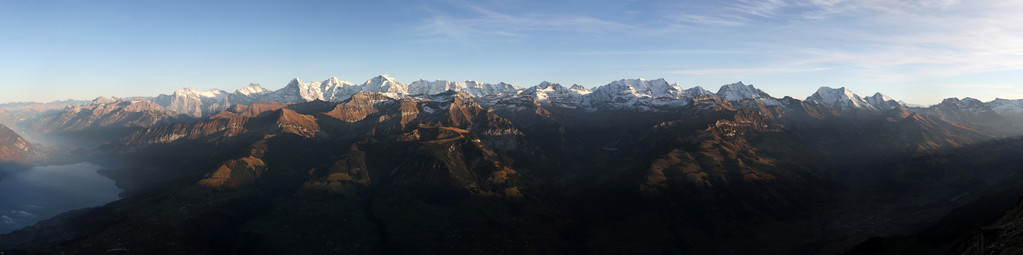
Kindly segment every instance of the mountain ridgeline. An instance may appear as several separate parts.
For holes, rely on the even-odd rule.
[[[335,78],[307,84],[296,79],[275,92],[254,84],[235,91],[185,89],[151,98],[103,99],[20,122],[40,135],[90,135],[98,157],[126,159],[104,171],[126,189],[126,198],[94,209],[73,212],[0,237],[0,249],[45,253],[99,253],[120,249],[142,254],[313,254],[336,253],[435,254],[560,254],[737,253],[742,254],[841,253],[873,237],[913,234],[979,200],[1008,192],[1005,187],[1022,169],[1023,100],[948,99],[929,108],[911,107],[882,94],[862,98],[847,89],[822,87],[805,100],[773,97],[754,86],[741,83],[723,85],[716,93],[699,87],[686,89],[663,80],[624,79],[593,89],[545,82],[527,89],[504,83],[421,81],[404,84],[382,75],[358,85]],[[949,230],[951,243],[968,240],[968,229],[992,222]]]

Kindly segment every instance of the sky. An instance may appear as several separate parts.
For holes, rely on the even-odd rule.
[[[931,105],[949,97],[972,97],[987,101],[996,98],[1023,99],[1023,1],[893,0],[855,0],[609,1],[446,0],[432,1],[118,1],[0,1],[0,102],[90,99],[101,96],[156,96],[185,87],[233,91],[253,82],[277,90],[296,77],[305,81],[324,80],[332,76],[358,83],[384,73],[406,83],[421,79],[432,80],[504,82],[527,87],[546,81],[595,87],[625,78],[664,78],[685,88],[699,86],[712,90],[737,81],[753,84],[776,97],[805,98],[822,86],[845,87],[864,97],[880,92],[912,104]]]

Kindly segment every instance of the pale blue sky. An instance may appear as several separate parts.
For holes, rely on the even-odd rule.
[[[946,97],[1023,98],[1023,1],[893,0],[644,1],[459,1],[281,1],[0,1],[0,101],[47,101],[66,98],[89,99],[99,96],[151,96],[185,87],[204,89],[217,88],[232,91],[254,81],[270,89],[282,88],[290,79],[323,80],[331,76],[358,83],[385,72],[405,83],[419,79],[476,80],[487,82],[507,82],[525,87],[546,81],[595,87],[623,78],[665,78],[686,87],[699,85],[715,91],[720,85],[740,81],[754,84],[774,96],[804,98],[821,86],[847,87],[864,97],[879,91],[910,103],[933,104]]]

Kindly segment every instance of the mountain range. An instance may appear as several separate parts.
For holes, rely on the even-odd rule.
[[[757,87],[740,82],[723,86],[715,93],[701,87],[685,88],[662,79],[651,80],[641,79],[622,79],[591,90],[579,85],[566,87],[556,83],[544,82],[535,86],[525,88],[504,83],[493,84],[474,81],[454,82],[440,80],[432,81],[418,80],[408,84],[401,83],[386,75],[380,75],[358,85],[332,77],[321,82],[303,82],[296,78],[277,91],[268,90],[257,84],[251,84],[232,93],[217,89],[203,91],[189,88],[181,89],[169,95],[161,95],[148,100],[175,113],[201,118],[226,109],[235,104],[247,105],[254,102],[298,103],[318,100],[332,102],[346,100],[358,92],[379,92],[391,98],[408,97],[427,97],[451,91],[464,93],[491,105],[498,101],[524,97],[535,98],[545,103],[571,108],[580,108],[592,111],[603,109],[618,109],[629,108],[639,110],[655,111],[665,108],[686,106],[691,99],[703,96],[713,96],[729,101],[751,100],[768,105],[781,105],[780,101]],[[897,108],[912,108],[879,92],[869,97],[862,97],[845,88],[822,87],[803,101],[819,103],[837,110],[864,110],[885,111]],[[1000,115],[1014,117],[1023,116],[1023,100],[997,99],[978,107],[986,107]],[[977,101],[967,97],[964,101]]]
[[[124,199],[93,209],[73,212],[0,237],[0,249],[41,253],[100,253],[115,249],[147,254],[435,253],[442,254],[518,253],[560,254],[707,253],[842,253],[871,238],[918,233],[978,201],[1009,193],[1022,163],[1023,100],[948,99],[929,107],[912,107],[879,93],[864,98],[845,88],[822,87],[806,99],[775,98],[759,88],[739,82],[722,86],[715,93],[701,87],[685,88],[662,79],[623,79],[592,89],[546,82],[526,88],[503,83],[420,81],[404,84],[382,74],[359,85],[334,78],[308,83],[296,79],[275,92],[254,84],[235,91],[184,89],[155,97],[105,98],[44,113],[16,122],[19,131],[65,146],[86,147],[94,162],[107,166],[103,173],[125,188]],[[990,223],[982,220],[948,230],[951,244],[968,240],[969,228]]]

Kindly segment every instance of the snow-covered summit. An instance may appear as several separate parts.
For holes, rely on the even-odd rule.
[[[528,97],[533,97],[538,103],[545,104],[555,105],[567,108],[586,108],[590,105],[587,95],[592,92],[581,85],[574,85],[570,88],[567,88],[558,83],[553,83],[545,81],[537,85],[523,90],[522,94]]]
[[[996,113],[993,109],[978,99],[968,97],[961,99],[954,97],[945,99],[939,104],[931,107],[937,109],[946,111],[950,110],[955,111],[968,112],[977,115]]]
[[[484,83],[476,81],[470,80],[462,82],[451,82],[443,80],[428,81],[424,80],[419,80],[408,84],[408,95],[414,96],[421,95],[434,95],[450,91],[460,92],[468,94],[475,97],[493,96],[501,94],[513,94],[522,88],[502,82],[497,84]]]
[[[876,109],[884,111],[884,110],[888,110],[906,107],[904,104],[889,97],[879,92],[877,92],[872,96],[864,98],[865,101]]]
[[[581,85],[577,84],[573,84],[569,89],[578,93],[584,95],[592,93],[592,90],[589,89]]]
[[[697,86],[684,90],[684,94],[689,97],[693,98],[701,96],[712,96],[716,95],[711,91],[707,90],[700,86]]]
[[[264,88],[258,84],[256,83],[251,83],[247,86],[242,88],[235,91],[235,93],[243,95],[249,95],[260,94],[270,92],[270,90]]]
[[[316,82],[304,83],[299,78],[295,78],[281,90],[276,91],[279,92],[284,92],[285,95],[288,96],[291,102],[314,101],[312,100],[322,99],[322,91],[320,88],[321,82]]]
[[[397,81],[393,78],[388,75],[383,74],[366,81],[361,86],[363,91],[370,91],[382,93],[389,96],[395,97],[403,95],[408,94],[408,86]]]
[[[361,89],[357,87],[351,82],[341,80],[333,76],[332,76],[318,85],[321,97],[316,99],[327,101],[341,101],[346,99],[359,92]]]
[[[672,84],[663,79],[648,80],[642,79],[622,79],[594,89],[589,95],[591,102],[596,106],[614,108],[625,108],[638,106],[640,108],[648,108],[652,106],[663,106],[668,105],[683,106],[687,104],[686,97],[682,92],[683,90],[676,84]]]
[[[830,106],[835,109],[840,110],[867,109],[876,109],[874,106],[859,96],[844,87],[834,88],[824,86],[819,88],[816,92],[805,100],[807,102],[814,102]]]
[[[93,99],[90,103],[90,105],[98,105],[107,104],[115,102],[119,100],[117,97],[101,97],[103,96]]]
[[[1023,117],[1023,99],[1017,99],[1013,100],[1009,99],[996,98],[996,99],[985,104],[991,108],[991,109],[1000,115],[1008,117]]]
[[[218,89],[202,90],[191,88],[183,88],[174,92],[173,95],[176,97],[186,97],[209,98],[218,98],[226,96],[227,92]]]
[[[736,83],[724,85],[720,88],[716,94],[716,96],[729,101],[738,101],[746,99],[750,99],[768,105],[782,105],[778,100],[751,84],[747,85],[740,81]]]
[[[156,97],[152,102],[168,110],[178,113],[194,117],[201,117],[226,108],[228,104],[228,97],[232,94],[219,89],[202,90],[191,88],[182,88],[169,95],[161,95]]]

